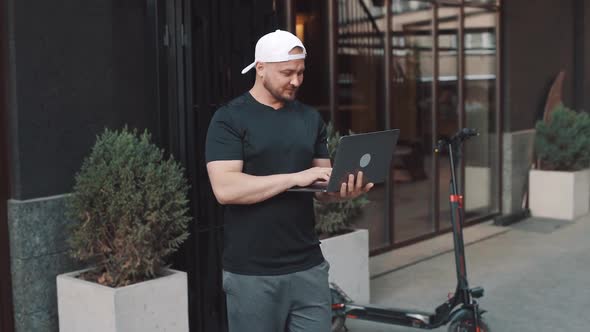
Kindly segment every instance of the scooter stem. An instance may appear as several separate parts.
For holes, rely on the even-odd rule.
[[[451,221],[453,233],[455,254],[456,268],[458,287],[457,291],[459,296],[468,296],[468,283],[467,278],[466,261],[464,253],[463,224],[463,196],[459,194],[456,178],[455,165],[455,148],[459,148],[461,146],[454,146],[455,144],[459,145],[462,140],[451,140],[448,144],[449,161],[451,170],[450,193],[450,198],[449,198],[451,213]],[[468,300],[467,298],[462,300]]]

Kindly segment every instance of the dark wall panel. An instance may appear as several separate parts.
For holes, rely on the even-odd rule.
[[[565,104],[573,106],[574,88],[573,84],[574,66],[574,46],[573,25],[574,15],[573,0],[556,1],[552,0],[539,0],[532,3],[528,0],[508,0],[503,2],[503,88],[505,117],[504,130],[509,132],[533,128],[535,121],[542,112],[548,91],[553,80],[560,70],[564,69],[566,73],[563,95]]]
[[[14,5],[11,52],[12,78],[15,88],[11,94],[12,129],[15,146],[13,153],[14,183],[12,196],[20,200],[69,192],[73,183],[73,177],[97,135],[105,127],[118,128],[126,124],[132,127],[155,129],[155,102],[153,98],[154,82],[144,75],[149,67],[145,33],[145,6],[142,0],[88,0],[84,1],[70,0],[45,1],[41,0],[10,0]]]
[[[584,0],[573,0],[574,2],[573,8],[574,12],[573,15],[574,19],[573,23],[574,43],[574,74],[573,78],[574,90],[574,99],[573,108],[579,110],[584,109],[584,93],[585,67],[587,62],[585,59],[585,53],[584,51],[585,47],[584,6]]]
[[[583,37],[584,45],[583,47],[584,51],[583,58],[584,64],[584,68],[583,91],[582,90],[583,98],[583,109],[588,112],[590,112],[590,2],[584,0],[584,16],[583,20],[584,38]]]

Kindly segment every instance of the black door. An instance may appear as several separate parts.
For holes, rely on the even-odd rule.
[[[175,267],[189,273],[189,307],[192,331],[214,332],[227,330],[224,296],[221,285],[221,262],[223,230],[222,217],[223,211],[215,201],[208,179],[204,159],[204,146],[207,129],[212,115],[219,106],[249,89],[253,83],[253,76],[240,74],[241,68],[253,61],[255,43],[260,36],[282,26],[279,13],[283,1],[265,0],[176,0],[165,1],[149,0],[153,25],[150,29],[157,46],[156,58],[159,87],[160,141],[185,165],[191,184],[191,204],[194,221],[191,226],[191,236],[174,259]]]
[[[8,127],[7,122],[7,72],[5,67],[7,54],[5,25],[0,23],[0,331],[12,332],[14,330],[13,325],[13,317],[10,264],[9,246],[7,216],[7,202],[9,195],[8,144],[7,145],[8,136],[7,131]],[[0,17],[4,17],[4,1],[0,0]]]
[[[8,235],[7,212],[7,202],[9,195],[6,141],[6,123],[4,115],[4,100],[0,103],[0,331],[4,331],[9,332],[13,331],[13,311],[11,297],[11,284],[10,261]],[[3,75],[0,75],[0,79],[2,79]],[[1,83],[0,88],[3,88]],[[5,91],[3,89],[0,92]]]

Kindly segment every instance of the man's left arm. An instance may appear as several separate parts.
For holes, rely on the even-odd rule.
[[[341,184],[340,192],[333,192],[327,193],[321,192],[315,193],[315,197],[320,201],[327,202],[334,202],[342,200],[355,198],[369,191],[374,185],[373,183],[369,183],[363,186],[363,173],[359,172],[356,177],[352,174],[349,174],[348,181]],[[324,167],[331,168],[331,162],[329,158],[317,158],[312,161],[312,167]]]

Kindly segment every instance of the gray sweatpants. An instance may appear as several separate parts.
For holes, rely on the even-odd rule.
[[[237,274],[223,271],[223,288],[226,294],[229,332],[329,332],[331,328],[331,299],[328,280],[329,265],[325,260],[323,263],[304,271],[289,274],[274,276],[256,276]]]

